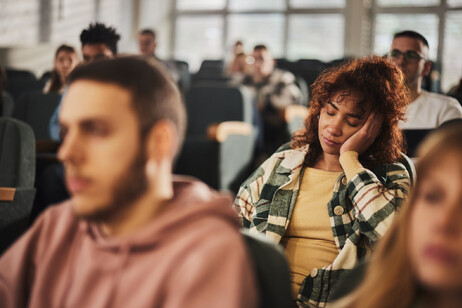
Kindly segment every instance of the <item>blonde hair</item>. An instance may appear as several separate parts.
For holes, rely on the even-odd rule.
[[[421,179],[426,177],[431,169],[447,155],[456,154],[460,157],[462,153],[462,121],[455,123],[439,129],[435,132],[420,146],[418,151],[417,178],[416,186],[407,202],[401,209],[396,219],[376,248],[372,256],[364,279],[358,289],[351,296],[351,300],[347,306],[359,308],[379,307],[409,307],[416,296],[417,292],[424,291],[419,289],[416,276],[412,269],[409,257],[408,248],[410,219],[420,187]],[[459,167],[462,177],[462,163]]]

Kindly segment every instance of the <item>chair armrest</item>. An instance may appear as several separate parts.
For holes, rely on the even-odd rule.
[[[222,123],[214,124],[210,125],[207,129],[207,133],[208,139],[213,141],[222,142],[226,140],[230,135],[234,135],[249,136],[252,134],[253,128],[251,124],[245,122],[233,121],[220,122]]]
[[[0,187],[0,201],[13,201],[14,199],[15,194],[16,190],[15,188],[4,187]]]
[[[292,122],[295,118],[300,118],[305,119],[308,114],[308,109],[306,106],[298,105],[290,105],[285,108],[284,109],[284,117],[286,122],[288,123]]]

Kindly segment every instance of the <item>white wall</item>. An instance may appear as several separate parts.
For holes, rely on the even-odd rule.
[[[155,30],[157,34],[157,39],[158,43],[156,52],[160,58],[167,58],[171,57],[172,53],[170,49],[171,37],[173,37],[171,34],[172,29],[171,24],[171,14],[174,1],[168,0],[139,0],[138,30],[146,28],[151,28]]]
[[[72,45],[80,51],[79,33],[91,22],[100,21],[115,27],[121,35],[121,40],[119,44],[119,51],[123,52],[127,50],[133,39],[132,1],[122,0],[0,0],[0,64],[15,68],[32,70],[38,75],[51,68],[56,47],[64,43]]]

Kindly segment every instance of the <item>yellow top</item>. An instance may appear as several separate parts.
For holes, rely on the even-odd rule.
[[[321,268],[332,263],[339,253],[335,244],[327,207],[328,203],[332,197],[335,182],[342,172],[334,172],[311,168],[306,168],[302,180],[299,192],[290,223],[281,243],[285,248],[285,253],[290,265],[292,286],[295,299],[304,280],[314,268]],[[346,152],[340,156],[340,162],[348,180],[363,169],[358,160],[358,154],[354,152]]]

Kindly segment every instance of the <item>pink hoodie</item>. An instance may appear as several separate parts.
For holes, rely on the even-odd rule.
[[[76,218],[73,214],[70,201],[49,209],[40,217],[31,229],[0,258],[0,307],[188,307],[256,307],[257,293],[251,259],[247,254],[244,241],[238,230],[239,226],[229,199],[209,189],[205,184],[183,179],[174,181],[175,197],[153,222],[127,237],[115,238],[104,237],[95,224]]]

